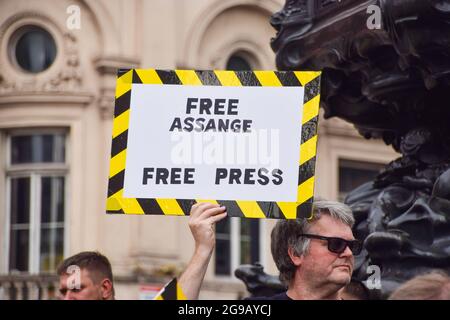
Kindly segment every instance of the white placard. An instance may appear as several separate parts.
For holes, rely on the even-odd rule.
[[[131,198],[221,199],[226,200],[237,200],[291,202],[297,202],[298,173],[300,154],[301,127],[304,91],[303,87],[242,87],[132,84],[129,126],[124,185],[124,197]],[[233,126],[241,131],[224,130]],[[210,131],[200,131],[202,125]]]

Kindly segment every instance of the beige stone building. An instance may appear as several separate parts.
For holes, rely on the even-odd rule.
[[[137,299],[151,296],[153,290],[170,279],[186,265],[193,250],[193,242],[187,224],[187,217],[105,215],[116,72],[118,67],[131,67],[169,69],[220,69],[231,68],[274,69],[274,55],[270,47],[270,40],[275,34],[269,22],[270,15],[284,6],[282,0],[2,0],[0,5],[0,299],[10,298],[14,290],[15,297],[46,298],[49,293],[37,289],[36,284],[53,282],[44,276],[53,272],[56,264],[63,258],[83,250],[99,250],[110,258],[116,278],[117,299]],[[368,179],[384,164],[395,158],[396,154],[379,141],[368,141],[360,138],[351,126],[337,119],[321,120],[319,129],[317,174],[315,194],[330,199],[338,199],[352,188]],[[242,263],[260,261],[268,273],[277,274],[270,252],[270,232],[275,221],[257,221],[250,223],[233,218],[217,229],[218,246],[207,273],[201,298],[218,299],[235,299],[246,294],[245,285],[233,276],[233,270]]]

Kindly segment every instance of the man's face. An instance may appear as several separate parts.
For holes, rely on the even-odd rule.
[[[67,300],[103,300],[103,292],[102,288],[101,283],[96,284],[93,280],[87,269],[81,269],[80,276],[80,281],[79,290],[77,287],[77,279],[72,275],[61,275],[59,283],[59,291],[62,299]]]
[[[301,257],[301,262],[300,271],[308,281],[313,281],[315,286],[320,286],[329,284],[334,285],[338,288],[346,285],[350,282],[354,264],[354,257],[351,251],[348,247],[340,254],[332,252],[328,250],[328,241],[317,239],[310,239],[310,245],[307,253]],[[312,234],[329,237],[335,237],[342,238],[346,240],[355,240],[351,228],[342,222],[324,214],[317,221],[313,222],[307,233]]]

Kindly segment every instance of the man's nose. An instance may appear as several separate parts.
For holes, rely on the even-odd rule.
[[[349,246],[346,246],[344,251],[341,254],[342,257],[349,257],[353,256],[353,252],[350,250]]]

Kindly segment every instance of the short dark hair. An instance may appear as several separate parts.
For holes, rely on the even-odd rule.
[[[113,284],[113,278],[112,269],[111,265],[109,261],[105,256],[98,252],[94,251],[85,251],[72,256],[67,258],[59,265],[57,269],[57,273],[59,276],[67,274],[67,271],[70,265],[75,265],[82,269],[88,270],[92,276],[92,281],[97,283],[105,278],[109,279]]]

